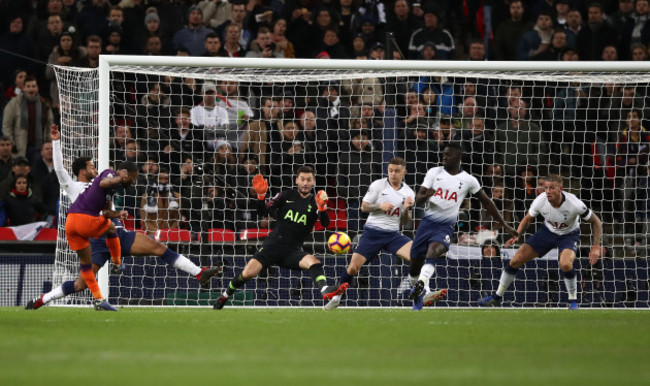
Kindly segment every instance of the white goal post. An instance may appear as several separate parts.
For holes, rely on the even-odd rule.
[[[564,177],[565,189],[583,199],[604,222],[603,244],[607,254],[597,266],[590,268],[582,251],[576,260],[582,306],[649,308],[648,269],[648,176],[649,166],[642,128],[640,139],[628,129],[630,113],[650,129],[650,63],[640,62],[494,62],[214,58],[101,55],[98,70],[55,67],[61,96],[62,144],[66,165],[83,153],[96,157],[98,171],[113,166],[132,142],[140,165],[156,162],[157,176],[167,171],[172,191],[177,190],[180,208],[178,222],[160,219],[143,209],[155,188],[168,195],[161,182],[148,180],[121,196],[119,205],[134,213],[130,226],[161,240],[199,264],[225,264],[225,278],[212,280],[212,291],[200,291],[195,280],[152,257],[125,258],[127,268],[120,276],[108,275],[106,267],[100,271],[99,283],[113,303],[128,305],[210,305],[260,244],[270,225],[265,219],[250,219],[253,206],[247,202],[247,179],[243,165],[252,162],[270,180],[271,194],[291,187],[294,168],[305,163],[317,166],[317,189],[328,189],[332,224],[328,229],[317,228],[305,248],[323,260],[329,281],[336,281],[349,261],[349,256],[335,256],[326,249],[325,239],[336,229],[361,236],[364,216],[357,210],[372,178],[384,178],[387,163],[395,155],[407,159],[407,183],[417,192],[428,167],[438,166],[440,149],[450,138],[467,148],[463,166],[475,175],[515,228],[547,173],[558,173]],[[476,300],[496,289],[500,271],[515,250],[503,248],[504,236],[473,199],[464,204],[450,251],[444,259],[437,259],[431,288],[449,288],[449,296],[438,306],[476,306]],[[406,306],[408,264],[385,252],[362,269],[342,305],[347,306]],[[322,306],[307,275],[273,268],[248,284],[233,304],[263,306]],[[558,273],[556,252],[527,264],[503,300],[506,306],[557,307],[566,302],[566,290]],[[78,261],[67,249],[60,226],[53,286],[76,276]],[[199,156],[172,135],[182,112],[188,113]],[[229,113],[229,125],[205,123],[214,110],[200,116],[195,107],[211,105],[203,98],[214,90],[217,107]],[[412,237],[424,211],[419,206],[404,233]],[[582,224],[581,251],[591,246],[590,227]],[[88,293],[60,300],[58,304],[80,304],[88,300]],[[485,244],[499,246],[497,259],[483,256]],[[186,173],[192,174],[187,187],[174,186]],[[116,142],[118,129],[132,137]],[[64,222],[67,205],[62,201],[60,224]],[[309,115],[315,117],[315,127],[309,127]],[[217,222],[217,207],[225,214]],[[193,171],[183,168],[189,162]]]

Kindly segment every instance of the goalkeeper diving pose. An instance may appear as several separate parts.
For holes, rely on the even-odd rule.
[[[400,225],[404,225],[411,220],[411,208],[414,204],[415,193],[408,185],[403,182],[403,178],[406,173],[406,162],[401,158],[397,157],[390,160],[388,164],[388,177],[374,181],[370,186],[362,201],[361,210],[369,215],[363,229],[363,233],[352,255],[350,263],[340,279],[341,283],[350,283],[352,277],[358,273],[364,263],[373,258],[383,250],[396,255],[406,261],[410,261],[410,252],[413,241],[400,232]],[[427,291],[423,298],[423,303],[428,306],[432,305],[446,295],[447,289],[435,291]],[[324,306],[324,310],[331,310],[339,306],[341,299],[341,295],[336,295]]]
[[[442,166],[429,169],[421,186],[416,196],[416,202],[421,204],[426,202],[427,206],[426,212],[418,227],[411,250],[410,279],[417,282],[411,291],[410,298],[414,301],[413,309],[418,310],[422,309],[424,292],[429,281],[434,272],[433,259],[439,257],[448,251],[461,204],[469,192],[480,200],[481,204],[496,221],[503,226],[504,230],[514,237],[518,236],[517,232],[505,222],[492,200],[485,194],[476,178],[461,169],[461,161],[463,153],[463,147],[456,143],[450,143],[445,146],[442,156]]]
[[[169,249],[161,243],[154,240],[143,234],[125,230],[120,221],[113,219],[113,223],[116,229],[121,251],[117,256],[156,256],[164,258],[167,263],[175,268],[182,270],[196,277],[203,288],[209,288],[211,277],[224,274],[221,266],[206,268],[197,267],[191,260]],[[92,182],[98,174],[91,157],[79,157],[73,161],[72,170],[78,180],[74,181],[64,167],[60,139],[61,135],[56,124],[51,126],[51,136],[53,143],[53,158],[55,173],[71,204],[75,202],[79,196]],[[81,274],[75,281],[66,281],[51,291],[27,303],[25,309],[37,309],[52,301],[87,288],[86,283]],[[111,256],[104,237],[90,239],[90,244],[92,248],[92,271],[94,276]],[[113,260],[112,272],[117,274],[120,270],[119,261]],[[106,309],[95,307],[99,310]]]
[[[254,177],[252,183],[257,194],[258,204],[258,212],[262,217],[269,213],[277,220],[275,227],[261,247],[247,263],[242,272],[238,273],[214,305],[214,309],[221,310],[232,295],[248,281],[254,278],[264,269],[271,265],[297,270],[308,270],[314,282],[321,292],[323,299],[328,300],[335,296],[343,294],[348,287],[348,283],[344,283],[339,286],[328,286],[321,261],[314,256],[303,251],[302,247],[305,239],[312,231],[317,219],[326,228],[330,221],[326,208],[328,198],[326,192],[322,190],[314,195],[313,190],[315,183],[315,173],[312,167],[302,165],[297,171],[297,175],[295,180],[296,188],[283,191],[265,203],[265,198],[268,188],[268,182],[259,174]]]
[[[594,265],[598,260],[601,253],[600,241],[602,233],[602,221],[582,201],[573,194],[563,192],[563,182],[562,177],[556,174],[552,174],[547,177],[545,184],[545,192],[541,193],[532,203],[528,212],[519,225],[518,230],[519,234],[523,233],[532,221],[541,214],[545,220],[543,225],[518,249],[514,256],[502,271],[497,291],[493,295],[483,298],[478,301],[479,306],[498,306],[509,286],[514,280],[519,269],[526,263],[539,256],[543,256],[553,249],[558,247],[559,253],[559,264],[568,293],[569,310],[579,310],[577,298],[577,274],[573,267],[580,238],[579,219],[589,222],[593,230],[593,242],[589,255],[589,264]],[[519,236],[515,236],[506,242],[506,246],[510,246],[518,240]]]

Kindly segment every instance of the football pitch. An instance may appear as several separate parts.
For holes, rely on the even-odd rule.
[[[89,308],[46,308],[33,312],[13,307],[0,309],[0,385],[117,385],[332,385],[615,385],[650,385],[650,311],[606,310],[458,310],[430,309],[418,313],[409,310],[345,309],[327,312],[316,309],[183,309],[124,308],[117,313],[96,312]]]

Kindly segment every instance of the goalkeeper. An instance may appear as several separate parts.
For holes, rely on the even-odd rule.
[[[125,230],[120,221],[113,219],[121,245],[121,256],[155,256],[162,257],[170,266],[188,273],[197,278],[201,287],[205,289],[210,287],[211,278],[216,275],[220,277],[223,273],[223,266],[207,267],[199,267],[186,257],[175,252],[158,242],[140,233]],[[50,134],[53,142],[53,156],[55,173],[70,202],[74,202],[97,175],[97,171],[90,157],[79,157],[73,161],[72,170],[77,179],[73,180],[64,166],[60,140],[61,134],[57,125],[52,125]],[[75,281],[66,281],[57,287],[35,299],[29,301],[24,309],[33,310],[38,309],[52,301],[77,292],[83,291],[88,286],[80,275]],[[96,239],[90,239],[92,250],[92,272],[96,275],[99,270],[111,257],[103,237]],[[112,265],[111,272],[116,274],[121,272],[119,265]]]
[[[308,270],[314,282],[321,292],[323,299],[328,300],[335,296],[343,294],[348,287],[348,283],[344,283],[339,286],[328,286],[321,261],[314,256],[303,251],[302,246],[306,238],[312,231],[317,219],[326,228],[330,221],[326,206],[328,198],[326,193],[322,190],[314,195],[313,190],[315,183],[315,173],[312,167],[302,165],[297,171],[297,175],[295,180],[296,188],[283,191],[268,201],[264,202],[268,187],[268,182],[259,174],[254,177],[252,182],[258,198],[258,212],[262,217],[268,213],[277,220],[273,231],[260,248],[248,262],[243,270],[231,281],[226,289],[214,305],[213,309],[222,309],[232,295],[248,281],[254,278],[264,269],[271,265],[297,270]]]

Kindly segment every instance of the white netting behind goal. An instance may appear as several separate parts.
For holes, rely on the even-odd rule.
[[[240,271],[274,224],[271,219],[258,217],[250,184],[253,175],[260,172],[269,180],[271,196],[294,185],[294,171],[301,165],[315,165],[317,188],[328,191],[331,223],[327,230],[318,225],[304,248],[323,260],[330,283],[341,275],[350,258],[329,253],[325,241],[334,230],[346,231],[352,238],[361,235],[365,216],[359,207],[371,181],[384,177],[389,159],[402,156],[407,162],[406,182],[417,192],[428,169],[439,164],[445,142],[458,141],[466,148],[463,168],[476,176],[507,219],[516,228],[549,172],[563,175],[565,189],[581,198],[604,222],[606,257],[593,268],[587,262],[591,230],[583,224],[580,250],[575,265],[579,271],[580,297],[584,306],[648,307],[647,221],[650,132],[645,131],[650,114],[649,72],[568,72],[319,70],[153,66],[129,65],[110,68],[110,128],[110,145],[110,166],[125,160],[136,161],[142,170],[137,185],[118,193],[114,204],[132,214],[124,226],[152,236],[201,265],[225,264],[225,278],[213,280],[211,291],[200,291],[196,280],[153,257],[126,257],[126,271],[110,277],[110,300],[116,304],[211,305],[231,278]],[[515,250],[502,248],[506,237],[473,198],[464,203],[450,251],[444,259],[438,259],[431,287],[449,289],[449,296],[438,306],[470,306],[496,288],[501,269]],[[97,72],[56,68],[62,102],[64,156],[67,163],[81,154],[95,155],[97,148]],[[365,265],[347,293],[343,306],[406,306],[408,265],[385,252]],[[317,306],[323,305],[308,275],[273,267],[245,286],[234,299],[234,305],[266,305]],[[566,301],[566,290],[559,274],[556,253],[527,264],[507,294],[504,303],[520,306],[555,307]],[[78,260],[65,249],[65,239],[58,242],[56,284],[77,274]],[[402,231],[411,238],[424,211],[419,206],[414,212],[415,220]],[[487,246],[495,246],[497,258],[489,258]]]

